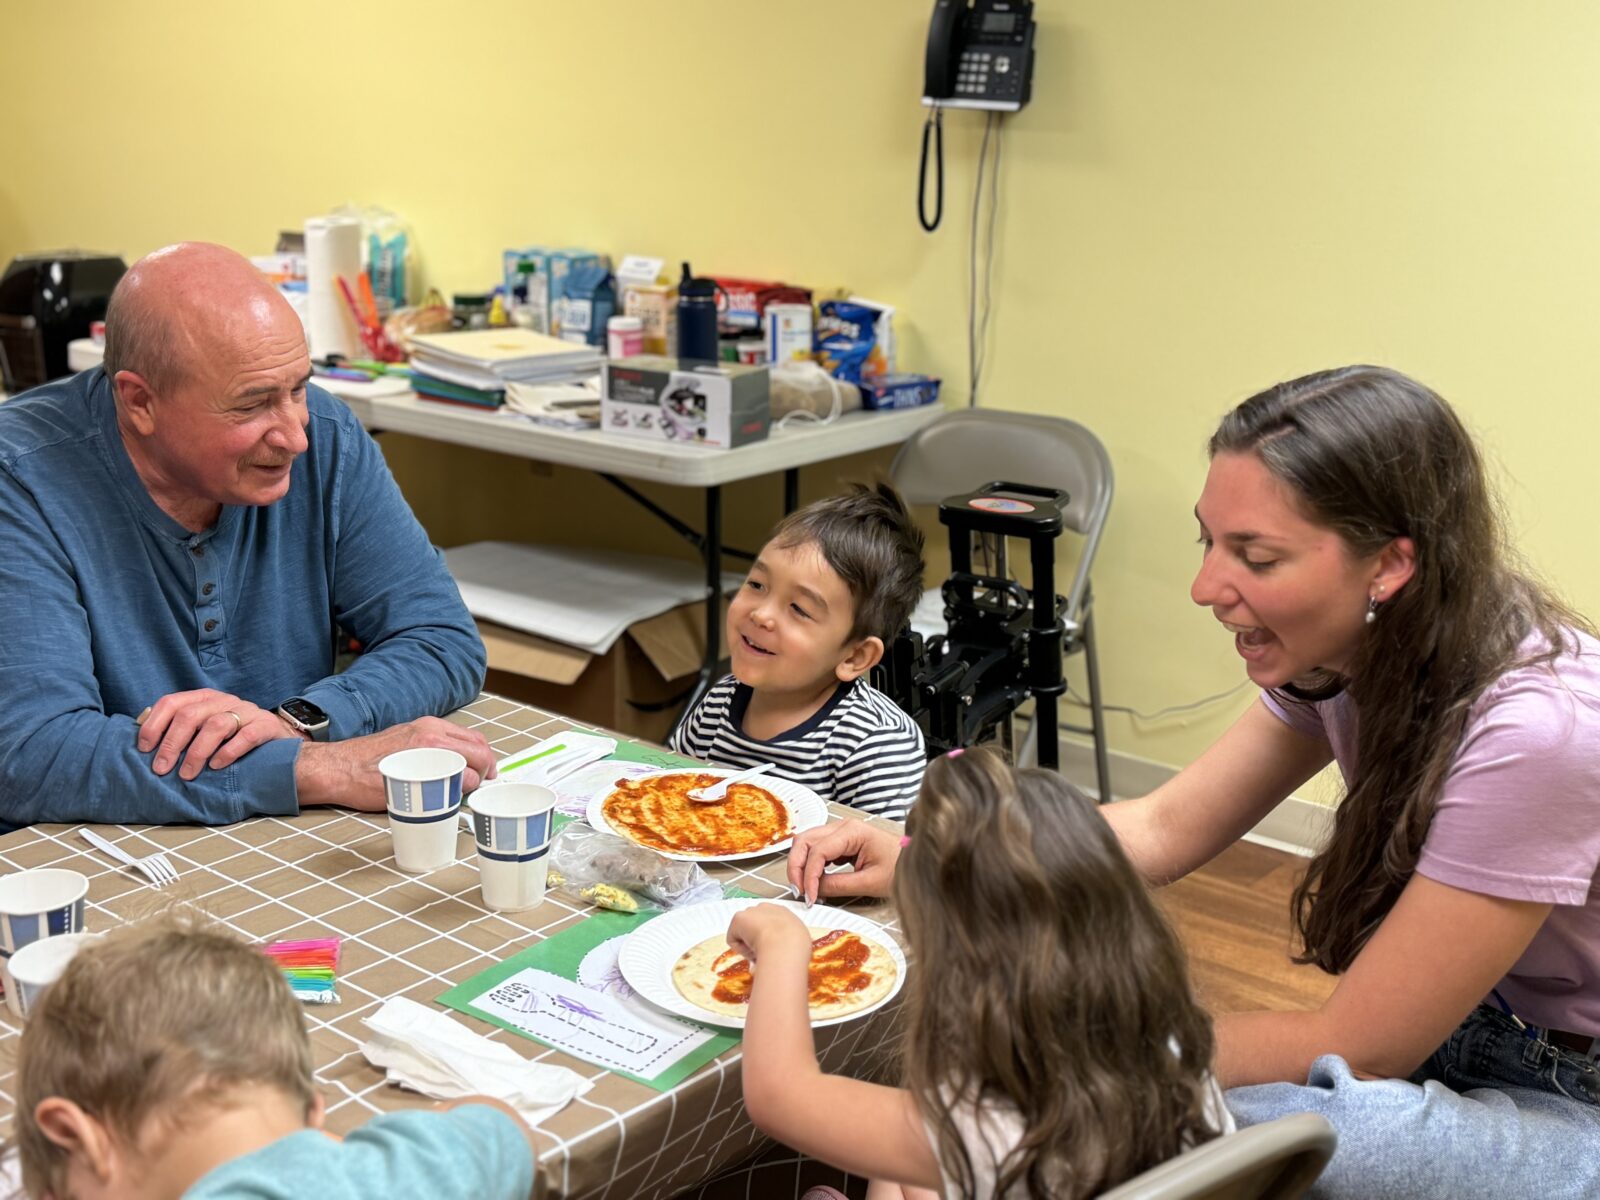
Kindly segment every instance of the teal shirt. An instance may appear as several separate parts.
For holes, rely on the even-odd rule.
[[[192,533],[158,507],[138,477],[118,431],[111,387],[97,367],[0,404],[0,822],[9,827],[41,822],[230,823],[255,815],[296,813],[295,763],[299,739],[270,740],[227,767],[184,781],[176,769],[158,777],[136,745],[135,716],[164,694],[212,687],[270,710],[291,696],[304,696],[328,712],[332,739],[363,736],[424,715],[443,715],[474,700],[483,683],[486,652],[443,560],[409,509],[376,444],[343,403],[314,386],[308,388],[308,449],[294,461],[288,493],[270,506],[225,506],[212,528]],[[365,652],[347,671],[334,673],[335,625],[360,640]]]
[[[529,1200],[534,1186],[535,1168],[531,1148],[516,1122],[498,1110],[481,1105],[469,1105],[445,1112],[421,1111],[379,1115],[338,1142],[316,1130],[300,1131],[210,1171],[182,1195],[184,1200],[395,1200],[402,1197],[454,1200]]]

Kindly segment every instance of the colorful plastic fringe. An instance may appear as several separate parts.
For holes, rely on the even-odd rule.
[[[339,1003],[339,997],[334,985],[340,950],[340,938],[332,938],[275,942],[263,947],[263,951],[277,962],[297,998],[302,1002],[320,1004]]]

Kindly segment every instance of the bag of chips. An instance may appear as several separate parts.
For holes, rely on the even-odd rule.
[[[826,300],[819,305],[815,345],[818,360],[834,377],[859,385],[876,345],[876,333],[879,310],[870,306],[846,300]]]

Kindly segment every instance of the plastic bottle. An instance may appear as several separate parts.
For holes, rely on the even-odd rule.
[[[612,316],[607,324],[607,356],[613,359],[637,356],[643,353],[643,323],[640,318],[631,316]]]

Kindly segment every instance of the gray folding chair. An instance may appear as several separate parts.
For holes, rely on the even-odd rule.
[[[1101,1194],[1099,1200],[1297,1200],[1314,1183],[1333,1154],[1336,1143],[1335,1129],[1318,1114],[1304,1113],[1282,1117],[1202,1144]]]
[[[1069,495],[1064,523],[1083,539],[1074,579],[1065,597],[1063,649],[1067,655],[1083,650],[1086,662],[1090,725],[1064,727],[1092,738],[1100,801],[1110,801],[1112,793],[1094,628],[1090,571],[1104,528],[1114,489],[1113,466],[1102,442],[1082,424],[1064,418],[980,408],[954,411],[918,431],[898,452],[891,469],[893,482],[909,505],[932,504],[997,480],[1060,489]],[[1023,761],[1041,733],[1036,722],[1016,758]]]

